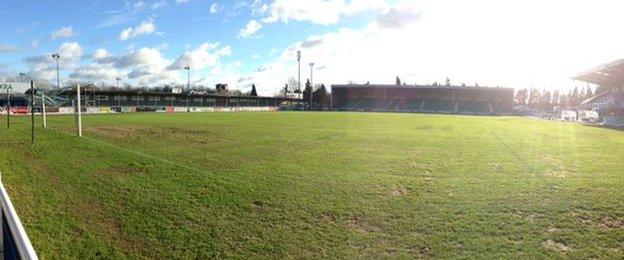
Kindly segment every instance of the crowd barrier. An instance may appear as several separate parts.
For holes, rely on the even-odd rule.
[[[11,107],[8,111],[10,115],[23,115],[30,114],[30,112],[31,112],[29,107]],[[7,109],[5,107],[1,107],[3,108],[0,108],[0,114],[7,114]]]
[[[160,107],[82,107],[82,112],[85,114],[99,114],[122,113],[147,112],[174,113],[199,112],[250,112],[273,111],[277,111],[279,107],[181,107],[164,106]],[[75,112],[75,108],[71,107],[55,107],[50,108],[46,108],[46,113],[51,114],[72,114]],[[30,114],[30,107],[11,107],[10,112],[13,115],[23,115]],[[6,114],[6,108],[0,108],[0,114]],[[35,114],[40,114],[40,110],[35,109]]]

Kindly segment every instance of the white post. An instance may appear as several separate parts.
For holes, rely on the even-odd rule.
[[[42,111],[43,127],[46,128],[47,126],[46,111],[45,98],[45,94],[43,93],[41,94],[42,102]]]
[[[81,112],[81,95],[80,86],[78,83],[77,88],[77,131],[78,137],[82,137],[82,131]]]
[[[8,230],[5,231],[3,227],[5,225],[1,224],[0,227],[0,258],[5,259],[4,254],[5,249],[4,246],[4,232],[11,232]],[[0,202],[0,223],[3,223],[3,215],[5,215],[1,212],[4,210]],[[1,179],[1,175],[2,173],[0,171],[0,185],[2,185]]]

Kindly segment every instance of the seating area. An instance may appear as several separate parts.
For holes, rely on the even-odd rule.
[[[460,112],[468,114],[478,114],[483,115],[488,114],[492,114],[493,112],[490,108],[490,103],[480,102],[474,102],[467,101],[463,102],[460,102],[459,107]]]
[[[453,113],[455,110],[455,102],[451,101],[439,100],[429,100],[424,103],[425,104],[423,110],[424,112],[437,113]]]
[[[466,87],[450,87],[420,86],[368,85],[332,85],[332,109],[346,111],[405,112],[428,113],[459,114],[486,115],[499,115],[510,114],[512,110],[514,90],[510,88]]]

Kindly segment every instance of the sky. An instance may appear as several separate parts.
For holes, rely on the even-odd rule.
[[[0,0],[3,25],[0,29],[0,78],[5,80],[22,72],[35,79],[51,83],[56,81],[55,62],[50,55],[59,52],[62,84],[78,81],[114,85],[117,76],[125,83],[152,87],[167,84],[186,84],[187,76],[184,66],[191,66],[191,82],[213,87],[216,83],[227,83],[233,88],[248,91],[253,83],[261,95],[274,95],[291,78],[297,78],[297,51],[301,51],[301,77],[303,82],[310,77],[311,69],[308,63],[314,62],[312,81],[328,85],[352,82],[393,84],[397,75],[407,84],[429,84],[450,79],[453,84],[568,90],[586,83],[572,81],[573,76],[588,69],[624,57],[624,36],[621,32],[624,21],[624,1],[618,0],[470,0],[229,0],[160,0],[150,1],[78,0],[70,1]]]

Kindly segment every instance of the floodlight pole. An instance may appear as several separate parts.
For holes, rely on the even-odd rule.
[[[313,68],[314,64],[312,61],[310,64],[309,62],[310,68],[310,84],[311,88],[310,99],[310,110],[313,111],[313,94],[314,90],[313,77]]]
[[[45,94],[43,93],[41,93],[42,105],[41,104],[42,109],[42,113],[43,127],[46,128],[47,126],[46,110],[45,99]]]
[[[121,79],[120,77],[116,77],[117,85],[117,90],[120,91],[119,84]],[[116,96],[117,98],[118,107],[120,107],[119,109],[121,109],[120,103],[121,96],[118,95]]]
[[[53,57],[56,61],[56,66],[57,84],[57,90],[60,90],[60,80],[59,67],[59,63],[60,55],[57,53],[56,53],[52,55],[52,59]]]
[[[81,111],[81,93],[80,86],[81,85],[77,84],[77,133],[78,137],[82,137],[82,130]]]
[[[35,105],[34,92],[34,83],[31,79],[30,83],[31,87],[30,89],[31,99],[31,143],[34,144],[35,140],[35,128],[34,109]]]
[[[187,66],[183,69],[187,70],[187,92],[190,91],[190,66]]]

